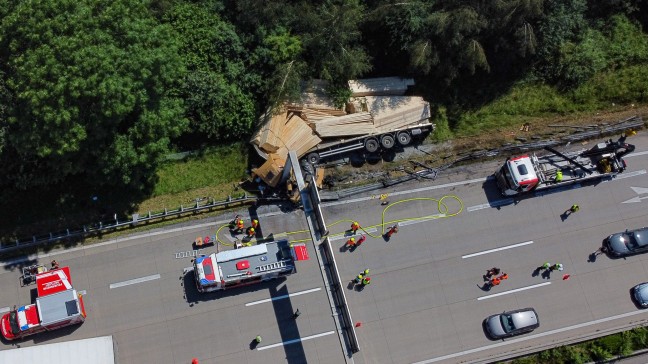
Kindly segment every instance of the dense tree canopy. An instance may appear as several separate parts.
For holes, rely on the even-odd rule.
[[[43,0],[12,3],[0,25],[0,56],[8,89],[13,97],[13,103],[9,106],[3,155],[3,182],[27,188],[61,182],[76,176],[85,176],[100,185],[138,185],[150,179],[159,157],[167,151],[170,139],[179,135],[185,128],[182,100],[174,95],[175,84],[183,74],[183,66],[174,37],[169,28],[158,24],[147,8],[138,1],[124,0],[97,1],[93,0]]]
[[[215,144],[246,139],[254,129],[257,117],[269,107],[298,96],[302,82],[320,78],[329,81],[331,94],[342,102],[348,94],[344,87],[346,80],[366,76],[413,76],[432,101],[451,108],[476,95],[479,103],[488,103],[487,94],[495,95],[522,79],[574,90],[605,70],[627,68],[643,75],[640,69],[648,60],[648,39],[642,27],[648,25],[648,0],[522,0],[500,1],[458,0],[273,0],[46,0],[34,1],[0,0],[0,159],[3,169],[0,186],[26,189],[80,178],[90,184],[120,188],[145,185],[169,145],[188,149],[187,140]]]

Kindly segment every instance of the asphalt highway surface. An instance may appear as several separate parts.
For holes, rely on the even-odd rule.
[[[307,244],[311,260],[297,262],[298,273],[281,280],[218,293],[199,294],[185,269],[191,266],[193,239],[212,234],[233,218],[232,214],[63,251],[55,251],[25,260],[6,261],[0,276],[0,311],[31,302],[33,286],[20,287],[20,266],[37,261],[47,265],[52,258],[70,267],[74,288],[86,291],[86,323],[2,345],[3,350],[34,345],[113,334],[119,363],[188,363],[195,357],[202,363],[375,363],[432,363],[493,362],[642,325],[648,320],[648,311],[639,310],[630,299],[630,288],[648,280],[648,254],[619,259],[593,255],[608,234],[648,225],[648,136],[642,133],[627,140],[638,148],[626,158],[629,168],[615,179],[527,197],[516,201],[498,194],[492,174],[504,159],[451,169],[434,181],[422,180],[340,201],[323,202],[322,209],[331,233],[340,275],[350,283],[345,287],[361,350],[348,360],[337,333],[322,274],[311,243]],[[263,206],[238,211],[242,216],[258,215],[261,235],[292,240],[309,239],[304,213]],[[530,306],[537,310],[541,326],[532,333],[493,342],[485,336],[481,322],[491,314]],[[355,219],[364,229],[368,239],[354,251],[344,250],[345,232]],[[483,276],[490,267],[498,267],[510,277],[491,290],[485,290]],[[360,292],[349,282],[363,269],[370,268],[371,284]],[[535,268],[546,262],[564,264],[564,271],[544,275]],[[386,241],[381,232],[396,221],[400,221],[399,232]],[[581,210],[566,217],[563,213],[575,202]],[[222,241],[232,242],[224,228],[219,236]],[[264,338],[257,346],[252,341],[258,334]],[[590,148],[593,142],[577,147]],[[293,318],[295,309],[302,315]]]

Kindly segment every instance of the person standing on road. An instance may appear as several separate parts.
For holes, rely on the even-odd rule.
[[[351,225],[351,229],[350,229],[353,234],[356,234],[357,230],[360,229],[360,226],[358,222],[354,221],[353,221]]]
[[[259,335],[258,334],[255,338],[255,341],[257,344],[262,342],[262,337]]]
[[[537,268],[540,270],[546,270],[550,268],[551,266],[552,265],[548,262],[546,262],[541,266]]]
[[[253,219],[251,222],[251,227],[255,229],[257,229],[259,225],[259,221],[257,219]]]
[[[494,268],[489,269],[484,276],[485,280],[487,280],[494,276],[495,276],[500,273],[500,268],[496,267],[492,267]]]
[[[355,238],[351,237],[346,243],[347,248],[350,249],[354,247],[355,245]]]
[[[594,254],[595,256],[600,255],[607,253],[607,247],[603,246],[594,252]]]
[[[371,278],[369,277],[364,277],[362,281],[362,286],[364,287],[370,284],[371,282]]]
[[[390,239],[393,234],[398,233],[398,224],[395,225],[389,228],[387,232],[385,233],[385,237],[386,239]]]
[[[361,272],[361,274],[357,275],[355,279],[354,278],[354,283],[356,284],[360,284],[362,281],[365,275],[364,276]]]
[[[493,286],[498,286],[501,282],[501,280],[497,277],[495,277],[490,280],[490,285]]]
[[[561,271],[563,271],[563,264],[559,263],[556,263],[549,268],[552,271],[556,270]]]
[[[569,215],[573,213],[578,212],[580,208],[579,205],[575,204],[574,204],[567,210],[566,210],[564,214],[567,215]]]

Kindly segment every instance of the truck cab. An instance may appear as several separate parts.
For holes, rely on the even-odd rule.
[[[528,155],[524,155],[518,157],[510,158],[506,161],[505,165],[497,171],[495,175],[499,189],[506,196],[511,196],[530,191],[537,186],[539,180],[532,161]]]

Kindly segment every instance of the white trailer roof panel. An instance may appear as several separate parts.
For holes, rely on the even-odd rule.
[[[54,363],[77,364],[115,364],[112,336],[105,336],[95,338],[42,345],[0,351],[0,363]]]

